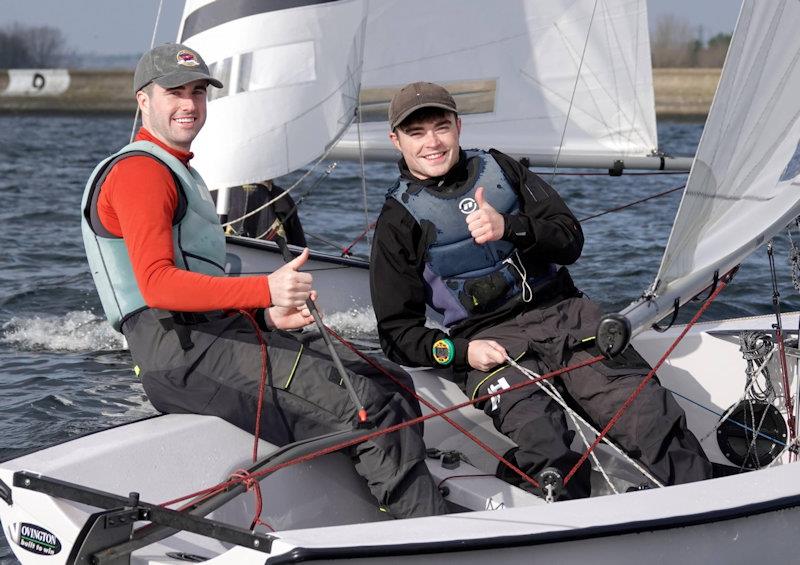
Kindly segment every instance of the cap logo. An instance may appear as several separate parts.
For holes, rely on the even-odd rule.
[[[191,67],[195,67],[199,66],[199,62],[197,60],[197,56],[193,52],[186,50],[181,50],[176,54],[177,63],[184,66]]]

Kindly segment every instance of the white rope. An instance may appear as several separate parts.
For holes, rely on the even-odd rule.
[[[756,384],[756,379],[754,378],[744,390],[743,394],[739,397],[738,401],[729,407],[717,423],[703,438],[703,441],[718,429],[722,424],[726,422],[735,409],[750,395]],[[766,366],[771,360],[774,354],[775,348],[765,356],[764,361],[761,365],[757,367],[753,374],[756,375],[760,374]]]
[[[519,255],[518,251],[514,250],[514,254],[505,259],[503,262],[509,264],[517,273],[521,280],[522,294],[523,302],[528,303],[533,300],[533,291],[527,279],[527,271]],[[515,256],[519,266],[513,261]]]
[[[303,198],[309,194],[325,177],[331,174],[338,164],[337,162],[332,162],[327,168],[319,180],[317,180],[307,192],[300,197],[295,206],[295,214],[299,215],[296,210],[299,206]],[[275,198],[258,209],[257,211],[261,211],[263,207],[268,206],[280,199],[284,197],[288,194],[288,191],[284,191]],[[238,235],[231,224],[235,223],[247,218],[253,214],[247,213],[249,214],[230,221],[224,226],[229,226],[234,231],[234,235]],[[254,239],[263,239],[269,232],[273,230],[273,226],[270,226],[266,231],[259,235]]]
[[[563,407],[566,407],[566,403],[564,402],[562,397],[554,385],[548,381],[538,381],[536,384],[547,393]],[[596,467],[602,475],[614,494],[620,494],[601,464],[593,450],[590,456]],[[590,444],[585,434],[582,426],[580,426],[572,410],[567,410],[567,413],[571,419],[574,426],[577,430],[586,449],[589,450]],[[531,372],[539,378],[541,376],[534,372]],[[531,379],[530,375],[528,378]]]
[[[235,223],[241,221],[258,213],[283,198],[298,187],[316,168],[327,156],[330,152],[335,144],[332,144],[325,152],[293,185],[271,200],[240,217],[222,224],[222,228],[230,226]],[[326,170],[326,174],[328,174],[336,167],[336,163],[334,163]]]
[[[155,43],[157,30],[161,15],[163,6],[163,0],[160,0],[153,29],[149,50],[153,49]],[[137,105],[134,118],[129,142],[133,142],[135,135],[137,122],[139,117],[139,112],[138,101]]]
[[[614,450],[643,475],[660,488],[665,486],[649,472],[620,448],[610,441],[608,437],[604,436],[601,440]],[[596,437],[600,436],[599,431],[566,404],[562,399],[556,398],[546,389],[541,388],[547,393],[569,413],[572,417],[576,418],[585,426],[594,433]],[[517,369],[524,375],[531,379],[535,379],[541,377],[534,372],[524,367],[520,366],[517,362],[506,356],[506,360],[509,364]]]
[[[556,175],[561,152],[562,150],[571,111],[574,103],[574,99],[580,79],[583,64],[585,57],[592,26],[595,17],[598,1],[599,0],[595,0],[592,14],[590,19],[586,37],[574,85],[566,115],[565,122],[554,164],[551,180],[552,185]]]

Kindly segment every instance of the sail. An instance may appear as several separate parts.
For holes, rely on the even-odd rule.
[[[543,157],[551,162],[560,151],[559,161],[566,164],[572,156],[604,155],[613,159],[647,155],[658,148],[645,0],[506,0],[489,4],[483,0],[384,0],[370,3],[361,96],[360,142],[368,159],[397,159],[388,137],[387,109],[391,94],[408,82],[429,81],[444,85],[454,94],[463,124],[462,147],[494,147],[516,156]],[[334,150],[337,157],[358,157],[360,132],[354,124]]]
[[[211,72],[225,84],[224,89],[210,89],[207,122],[193,144],[194,164],[212,190],[275,178],[300,168],[319,157],[347,128],[355,114],[361,77],[362,55],[366,18],[366,0],[263,2],[251,0],[187,0],[177,40],[198,51],[209,65]]]
[[[635,329],[666,315],[677,298],[682,304],[712,284],[714,273],[724,274],[782,229],[800,213],[800,80],[800,36],[797,32],[797,23],[800,19],[800,4],[795,0],[768,1],[746,0],[743,5],[718,87],[660,268],[648,299],[635,303],[623,312]]]

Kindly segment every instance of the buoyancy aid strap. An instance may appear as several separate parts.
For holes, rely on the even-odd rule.
[[[166,315],[158,317],[161,326],[167,331],[174,331],[179,340],[181,347],[185,352],[195,347],[191,339],[189,325],[178,323],[176,317],[181,313],[175,312],[165,312]]]
[[[135,156],[146,156],[158,162],[169,171],[175,184],[178,198],[178,204],[173,216],[172,225],[176,225],[183,219],[188,206],[187,199],[181,181],[169,166],[157,157],[144,151],[135,150],[117,156],[111,159],[106,163],[90,189],[90,194],[87,200],[87,207],[83,212],[90,227],[97,236],[108,238],[119,239],[118,237],[107,230],[100,220],[98,206],[100,191],[106,179],[115,165],[125,159]]]

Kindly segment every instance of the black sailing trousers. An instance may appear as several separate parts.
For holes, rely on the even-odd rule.
[[[611,430],[609,436],[630,455],[639,460],[660,480],[668,485],[711,478],[712,469],[699,442],[686,425],[685,414],[670,394],[655,378],[650,380],[636,399]],[[601,313],[598,306],[583,296],[568,298],[548,307],[531,310],[478,333],[470,339],[493,339],[505,347],[510,357],[519,360],[519,364],[541,375],[587,360],[597,354],[596,348],[586,348],[584,340],[594,335]],[[568,427],[563,409],[536,385],[532,385],[492,398],[480,406],[493,420],[495,427],[518,445],[516,458],[520,468],[532,476],[547,466],[556,467],[565,476],[579,460],[580,455],[570,449],[574,434]],[[651,369],[647,362],[630,346],[621,356],[565,373],[552,382],[562,389],[599,430],[604,427]],[[511,366],[506,366],[487,373],[473,370],[467,374],[467,394],[472,398],[529,380]],[[568,484],[563,498],[578,498],[590,495],[589,465],[586,461]]]
[[[169,312],[148,308],[125,321],[123,330],[135,362],[139,367],[145,391],[155,408],[164,413],[192,413],[218,416],[246,431],[253,433],[257,408],[261,365],[260,343],[251,322],[240,314],[228,316],[209,315],[199,322],[177,325]],[[260,427],[260,437],[279,446],[325,434],[352,428],[356,415],[355,408],[318,334],[299,334],[277,331],[262,333],[267,345],[267,381]],[[425,447],[418,428],[406,428],[351,447],[357,473],[366,479],[372,494],[394,516],[400,518],[442,514],[447,512],[446,505],[425,465]],[[340,346],[339,352],[357,393],[373,423],[382,429],[419,415],[419,406],[402,395],[396,384],[345,348]],[[411,379],[397,368],[394,373],[411,383]]]

